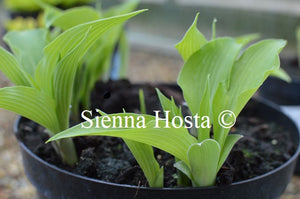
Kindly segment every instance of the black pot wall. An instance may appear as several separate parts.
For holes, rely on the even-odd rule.
[[[298,62],[297,58],[293,59],[285,59],[281,60],[283,66],[288,66],[287,71],[291,77],[292,78],[292,82],[288,83],[278,78],[274,77],[268,77],[266,81],[264,83],[259,89],[257,94],[263,98],[270,101],[282,106],[300,106],[300,82]],[[295,170],[295,174],[300,175],[300,159],[299,159],[296,166]],[[296,122],[298,123],[299,127],[300,125],[299,124],[300,120]],[[298,108],[300,107],[296,107],[294,108]]]
[[[33,154],[22,142],[20,145],[26,174],[31,182],[36,188],[40,195],[40,198],[53,199],[57,199],[61,198],[68,199],[80,199],[84,198],[93,199],[121,199],[130,199],[134,198],[153,199],[180,199],[185,198],[194,199],[242,199],[251,199],[255,198],[272,199],[277,199],[284,191],[292,176],[299,150],[299,133],[297,128],[291,119],[290,119],[279,110],[260,101],[252,100],[248,106],[255,108],[257,115],[267,120],[277,122],[284,126],[290,132],[297,150],[290,160],[278,168],[264,175],[248,180],[235,183],[229,186],[220,187],[194,188],[164,188],[160,189],[140,187],[110,183],[81,176],[68,172],[49,164]],[[15,129],[16,133],[19,124],[22,120],[22,118],[16,121]]]
[[[280,79],[273,77],[269,77],[260,88],[258,92],[258,94],[262,97],[275,103],[281,105],[300,105],[300,80],[296,79],[295,79],[290,83],[288,83]]]

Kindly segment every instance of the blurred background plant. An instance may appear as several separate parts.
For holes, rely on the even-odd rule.
[[[126,33],[124,25],[119,25],[99,38],[86,54],[82,61],[76,75],[72,104],[72,112],[73,120],[77,120],[81,107],[85,109],[89,108],[90,100],[90,94],[93,89],[96,82],[100,79],[104,81],[111,79],[127,78],[127,74],[129,49]],[[36,18],[30,17],[24,18],[20,16],[12,20],[6,21],[6,27],[8,31],[17,30],[25,30],[37,28],[47,28],[53,39],[57,35],[79,24],[103,18],[112,17],[119,14],[124,14],[133,11],[137,6],[140,0],[131,0],[111,6],[106,9],[103,9],[100,1],[93,2],[95,6],[81,6],[63,10],[45,2],[34,0],[40,9],[39,13]]]
[[[100,80],[105,81],[112,79],[126,78],[128,65],[129,48],[124,25],[119,25],[100,37],[86,54],[82,60],[77,72],[73,91],[72,112],[73,120],[78,120],[80,109],[88,109],[90,105],[90,94],[94,87],[96,82]],[[54,35],[58,33],[63,32],[79,24],[103,18],[113,17],[118,14],[124,14],[133,11],[137,6],[140,0],[130,0],[120,4],[116,5],[104,10],[101,7],[101,3],[96,3],[96,8],[84,6],[74,8],[66,10],[61,10],[47,4],[41,4],[45,12],[45,25]]]
[[[4,0],[4,4],[6,8],[7,9],[13,12],[29,13],[41,11],[41,7],[33,0]],[[94,1],[95,0],[41,0],[41,1],[54,6],[62,8],[68,8],[81,5],[85,5],[90,3]]]
[[[6,9],[10,14],[10,19],[5,22],[5,26],[6,30],[21,30],[37,28],[44,27],[43,13],[41,6],[37,2],[39,1],[31,0],[4,0],[4,5]],[[91,4],[95,0],[38,0],[41,2],[64,9],[71,8],[77,6],[86,5]]]

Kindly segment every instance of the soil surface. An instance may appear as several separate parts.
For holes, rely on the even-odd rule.
[[[43,128],[31,121],[21,123],[18,138],[24,142],[33,152],[43,159],[60,167],[78,174],[111,182],[143,186],[148,186],[147,182],[142,172],[130,151],[121,139],[108,137],[79,137],[74,139],[78,154],[80,158],[78,164],[72,168],[64,164],[56,154],[51,144],[44,144],[48,137]],[[255,116],[252,111],[246,109],[238,119],[234,128],[230,132],[245,135],[236,145],[222,168],[218,174],[217,183],[220,186],[247,179],[263,174],[272,170],[283,164],[294,154],[295,150],[290,138],[283,128],[274,123],[267,122]],[[133,85],[124,79],[118,82],[98,83],[96,87],[97,92],[93,92],[92,97],[92,109],[97,108],[107,113],[122,112],[123,107],[128,112],[139,112],[139,101],[138,94],[141,87],[144,91],[146,102],[147,111],[150,115],[155,110],[161,109],[155,91],[155,86],[149,84],[143,85]],[[174,162],[173,156],[155,148],[155,155],[161,166],[164,166],[165,174],[165,187],[175,187],[177,180],[176,171],[173,166]],[[168,96],[173,95],[177,104],[181,104],[183,100],[181,95],[177,88],[170,88],[166,86],[159,86],[162,92]],[[152,110],[148,107],[154,107]]]
[[[35,188],[30,183],[25,176],[21,159],[21,156],[17,141],[14,135],[12,128],[16,115],[10,112],[0,109],[0,199],[37,199]],[[130,81],[141,82],[175,82],[180,69],[183,63],[181,59],[175,56],[167,56],[163,53],[151,52],[145,51],[145,48],[136,48],[131,51],[129,74]],[[300,199],[300,177],[294,175],[292,179],[284,193],[279,199]],[[0,87],[9,86],[11,84],[0,71]],[[0,44],[2,41],[0,38]]]

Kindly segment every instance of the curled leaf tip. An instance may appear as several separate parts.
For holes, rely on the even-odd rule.
[[[216,39],[216,27],[217,19],[215,18],[213,19],[212,28],[212,40]]]

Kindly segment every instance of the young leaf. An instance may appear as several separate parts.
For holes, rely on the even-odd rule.
[[[211,115],[211,112],[210,114],[211,109],[210,94],[210,77],[208,74],[206,84],[203,97],[201,100],[200,108],[199,113],[204,116],[208,116],[210,119]],[[198,141],[201,142],[205,140],[210,138],[210,128],[199,128],[198,131]],[[209,125],[211,125],[210,123]]]
[[[42,125],[48,129],[53,133],[55,132],[59,132],[59,122],[55,116],[56,116],[55,110],[56,108],[54,100],[45,93],[34,88],[21,86],[17,86],[13,87],[0,88],[0,107],[4,109],[9,110],[21,115],[34,121]]]
[[[237,43],[241,43],[243,46],[243,47],[245,46],[250,42],[255,40],[259,38],[261,36],[258,34],[246,34],[248,35],[244,35],[236,38]]]
[[[123,139],[126,144],[134,156],[136,160],[141,168],[145,176],[146,177],[150,187],[163,187],[163,168],[160,168],[160,167],[154,155],[153,148],[149,145],[134,141],[127,139]],[[142,98],[144,97],[142,89],[140,91],[140,97]],[[99,110],[96,111],[100,113],[101,113],[102,116],[106,115],[108,115]],[[141,111],[143,115],[146,112]],[[145,100],[141,99],[139,100],[145,102],[143,101]],[[124,109],[124,113],[126,113],[125,111]]]
[[[184,174],[190,179],[192,179],[192,175],[190,167],[185,163],[183,161],[179,161],[175,163],[174,166],[176,168],[182,172]]]
[[[240,95],[250,90],[252,90],[252,96],[258,88],[268,76],[273,71],[278,69],[280,65],[279,56],[280,52],[286,44],[286,41],[282,40],[271,39],[269,40],[265,40],[251,46],[246,50],[238,61],[234,64],[230,79],[230,85],[228,94],[231,96],[239,97],[235,111],[236,115],[238,114],[250,98],[246,99],[241,99]]]
[[[212,28],[212,40],[215,40],[216,38],[216,27],[217,19],[215,18],[213,19]]]
[[[144,94],[143,90],[141,88],[139,91],[139,96],[140,108],[140,112],[143,114],[147,114],[145,101]]]
[[[299,62],[300,58],[300,28],[299,26],[296,30],[296,40],[297,44],[296,48],[297,46],[297,51],[298,65],[300,68],[300,60]]]
[[[283,80],[289,83],[292,81],[291,77],[289,76],[287,72],[285,72],[282,68],[278,68],[280,69],[275,70],[271,73],[271,77],[272,76],[282,79],[280,80]]]
[[[15,57],[7,51],[1,47],[0,48],[0,70],[5,74],[8,79],[16,85],[30,86],[31,85],[29,77],[29,73],[28,75],[21,67],[19,63]]]
[[[164,111],[170,111],[170,114],[169,121],[171,121],[173,117],[178,116],[182,117],[181,108],[178,108],[172,96],[170,100],[159,91],[159,89],[156,89],[157,94],[159,98],[161,105]]]
[[[253,45],[248,48],[242,55],[239,60],[235,62],[230,75],[225,79],[229,79],[229,86],[223,85],[220,84],[217,92],[214,98],[213,117],[214,129],[214,133],[215,139],[219,142],[222,148],[225,141],[228,131],[222,133],[225,129],[218,125],[218,115],[224,110],[232,110],[236,117],[237,117],[241,110],[245,105],[254,93],[267,77],[273,71],[278,69],[280,64],[278,54],[285,45],[287,43],[283,40],[264,40]]]
[[[134,156],[138,163],[142,169],[146,177],[150,187],[163,187],[163,168],[160,168],[160,167],[157,161],[154,156],[153,148],[149,145],[127,139],[124,139],[125,142]]]
[[[211,139],[207,139],[199,143],[191,145],[191,146],[188,151],[188,155],[191,166],[191,171],[193,182],[198,186],[213,186],[215,183],[217,172],[218,172],[217,167],[221,150],[219,144],[215,140]]]
[[[85,50],[83,49],[84,52],[103,34],[110,29],[126,21],[130,18],[146,10],[141,10],[127,14],[118,16],[105,19],[101,19],[73,27],[64,32],[48,45],[45,47],[44,52],[46,57],[46,61],[38,67],[36,72],[35,77],[38,83],[42,88],[48,92],[50,92],[51,88],[47,82],[51,82],[51,77],[47,74],[53,74],[55,69],[57,60],[61,57],[66,56],[74,47],[78,45],[86,33],[90,28],[90,32],[86,40]]]
[[[236,143],[239,140],[244,136],[236,134],[230,134],[232,135],[228,135],[226,139],[223,147],[221,153],[220,158],[218,163],[217,172],[218,172],[226,160],[233,147]]]
[[[17,31],[11,31],[6,34],[4,38],[4,40],[9,46],[12,51],[19,61],[19,62],[24,70],[33,77],[36,69],[36,67],[43,56],[43,49],[46,45],[48,42],[47,35],[48,37],[48,31],[45,29],[33,29],[35,30]]]
[[[197,29],[197,24],[199,13],[197,13],[193,23],[186,33],[183,39],[175,46],[176,48],[182,56],[183,60],[187,61],[189,57],[202,47],[207,41],[203,34]]]
[[[108,115],[111,119],[112,122],[114,116],[120,116],[123,120],[126,116],[130,116],[134,117],[135,121],[138,121],[140,116],[145,118],[145,128],[101,128],[101,126],[98,128],[93,127],[89,128],[82,128],[82,126],[89,126],[91,121],[95,125],[97,119],[101,121],[104,116],[91,120],[78,125],[64,131],[54,136],[48,140],[48,142],[59,139],[71,137],[82,136],[100,135],[105,136],[120,137],[124,139],[128,139],[150,145],[165,151],[173,155],[183,161],[189,166],[189,161],[187,155],[188,147],[198,141],[193,137],[192,137],[184,127],[175,129],[176,128],[164,128],[166,124],[166,121],[160,120],[157,122],[155,116],[146,115],[142,115],[131,113],[121,113],[117,114],[112,114]],[[117,121],[116,126],[120,125],[119,121]],[[159,127],[161,128],[156,128],[156,123]]]
[[[188,105],[192,115],[199,114],[201,102],[199,99],[202,99],[204,93],[208,74],[213,82],[210,85],[210,100],[212,100],[218,86],[219,82],[226,80],[231,71],[232,66],[237,57],[242,46],[236,43],[234,39],[228,38],[221,38],[209,42],[202,47],[202,48],[192,55],[184,65],[180,73],[177,81],[183,92],[184,97]]]
[[[89,30],[86,35],[78,45],[66,56],[60,61],[55,71],[54,76],[53,84],[54,92],[54,98],[56,102],[57,106],[58,117],[60,124],[61,131],[69,127],[69,112],[70,108],[73,89],[74,80],[79,60],[83,55],[85,53],[84,49],[86,44],[86,39],[89,33]]]
[[[129,43],[124,30],[121,33],[119,42],[118,46],[120,54],[121,66],[119,73],[119,77],[120,79],[128,77],[127,76],[128,67],[129,49]]]
[[[100,13],[91,7],[83,6],[84,7],[80,7],[69,9],[66,11],[62,11],[58,16],[53,19],[51,25],[56,27],[60,27],[64,31],[77,25],[85,23],[96,20],[100,18]]]

